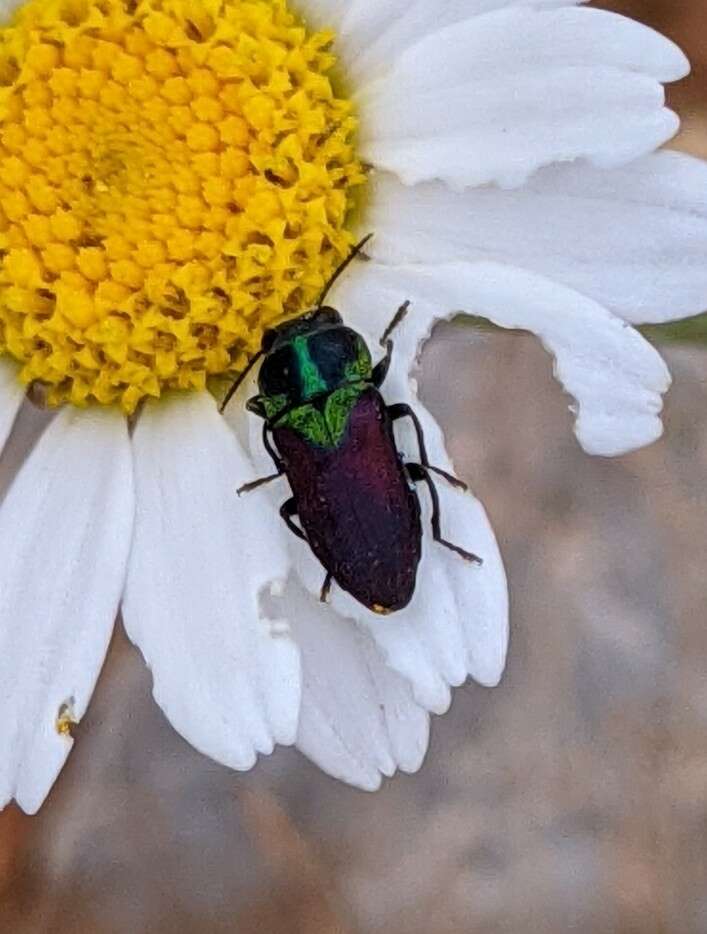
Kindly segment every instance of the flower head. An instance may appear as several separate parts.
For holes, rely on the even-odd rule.
[[[397,769],[416,771],[426,751],[430,712],[442,713],[467,676],[489,686],[500,680],[507,648],[508,604],[504,567],[481,503],[442,476],[425,494],[430,465],[453,474],[440,429],[419,402],[411,370],[436,321],[463,311],[536,334],[554,358],[556,376],[574,400],[576,438],[589,453],[613,456],[656,440],[669,373],[659,355],[629,324],[701,312],[707,300],[707,166],[675,153],[652,154],[678,127],[665,105],[662,83],[682,77],[688,64],[676,46],[632,21],[564,0],[350,0],[302,0],[295,13],[280,0],[29,0],[0,34],[0,343],[9,357],[0,370],[0,440],[7,439],[28,382],[42,385],[49,403],[63,405],[42,435],[0,506],[0,681],[4,700],[0,736],[0,797],[36,811],[59,773],[98,676],[117,610],[152,671],[155,697],[176,729],[201,751],[234,768],[248,768],[278,743],[295,744],[329,773],[369,790]],[[270,434],[302,403],[289,428],[325,419],[338,379],[334,449],[362,392],[381,392],[388,451],[425,530],[412,599],[385,617],[333,579],[329,604],[318,600],[327,571],[314,556],[315,534],[295,525],[294,467]],[[356,239],[372,231],[365,262],[353,262],[327,298],[355,333],[365,366],[350,373],[301,347],[295,361],[280,359],[278,375],[292,387],[291,366],[306,367],[312,396],[250,402],[267,420],[245,413],[246,398],[256,395],[256,369],[246,374],[267,328],[308,309]],[[206,380],[220,374],[245,377],[223,418]],[[390,359],[380,343],[394,313],[407,303],[408,313],[391,334]],[[274,471],[276,478],[239,498],[235,489]],[[363,543],[378,530],[353,509]],[[373,468],[362,456],[355,482]]]
[[[336,96],[329,76],[336,59],[327,51],[331,33],[308,33],[283,2],[263,0],[227,4],[214,20],[212,3],[142,2],[131,9],[119,0],[98,3],[33,1],[20,8],[13,24],[2,32],[0,108],[1,345],[23,364],[21,380],[46,384],[50,403],[118,402],[129,414],[145,396],[159,396],[164,388],[204,389],[207,377],[238,369],[258,347],[263,327],[312,303],[335,264],[345,256],[352,238],[344,226],[352,188],[364,178],[351,143],[355,125],[350,102]]]

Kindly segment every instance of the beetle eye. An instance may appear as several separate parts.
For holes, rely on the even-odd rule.
[[[259,386],[261,394],[266,396],[285,395],[293,401],[298,397],[300,389],[298,380],[295,375],[297,371],[293,364],[293,350],[291,346],[286,345],[267,356],[262,365],[259,375]]]
[[[316,309],[312,316],[312,321],[318,325],[323,324],[342,324],[343,320],[339,312],[331,306],[323,306],[320,308]]]
[[[271,328],[266,330],[263,334],[261,342],[261,349],[263,353],[268,353],[274,344],[277,336],[276,330]]]
[[[358,361],[360,350],[360,338],[353,330],[343,327],[334,327],[315,332],[309,340],[309,349],[311,358],[316,365],[320,375],[328,387],[334,387],[345,379],[347,369]]]

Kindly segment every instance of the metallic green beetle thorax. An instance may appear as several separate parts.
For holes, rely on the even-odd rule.
[[[290,411],[277,423],[277,427],[287,427],[296,431],[312,444],[324,448],[338,447],[345,435],[350,413],[361,393],[366,387],[367,383],[357,382],[334,390],[327,398],[323,408],[318,407],[311,403],[306,403]]]
[[[316,347],[317,333],[295,336],[290,343],[296,363],[292,392],[260,397],[267,419],[275,426],[292,428],[312,444],[322,447],[338,446],[345,434],[350,413],[360,394],[370,382],[372,375],[371,357],[365,342],[358,335],[355,346],[348,354],[331,355],[322,362],[321,349]],[[325,366],[329,374],[328,378],[323,370]],[[331,372],[337,373],[332,379]]]

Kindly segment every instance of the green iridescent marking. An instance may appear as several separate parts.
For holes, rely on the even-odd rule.
[[[308,398],[314,395],[325,391],[329,388],[323,379],[316,364],[311,358],[309,348],[309,337],[305,335],[293,338],[292,344],[297,357],[303,397]]]
[[[312,444],[326,448],[338,446],[344,436],[348,423],[350,413],[366,384],[361,381],[335,389],[328,397],[322,412],[311,403],[305,403],[288,413],[277,423],[277,427],[287,427],[294,430]]]
[[[371,358],[367,347],[361,339],[357,358],[346,365],[345,370],[345,375],[347,383],[359,380],[364,381],[370,381],[372,374]]]
[[[351,412],[366,384],[362,383],[354,383],[342,387],[332,393],[327,400],[324,413],[324,417],[332,444],[338,445],[342,439],[346,430]]]
[[[257,396],[263,407],[266,417],[270,421],[276,417],[279,412],[286,408],[288,400],[286,394],[277,394],[279,395],[267,396]]]

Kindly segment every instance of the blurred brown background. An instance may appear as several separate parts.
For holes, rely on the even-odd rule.
[[[705,934],[707,930],[707,415],[707,350],[690,345],[665,348],[676,382],[668,402],[666,437],[650,449],[614,461],[585,457],[573,440],[567,400],[551,377],[549,359],[532,339],[508,334],[482,335],[448,327],[439,330],[423,361],[424,396],[445,427],[461,475],[469,480],[488,508],[505,554],[511,586],[513,635],[507,677],[495,691],[469,686],[457,691],[451,714],[435,721],[430,754],[419,776],[397,777],[375,796],[357,792],[325,777],[292,750],[280,750],[246,776],[231,772],[201,757],[175,735],[150,699],[150,681],[137,653],[119,632],[70,762],[39,817],[30,819],[11,808],[0,816],[0,930],[20,934],[235,932],[239,934],[535,934]],[[670,93],[687,122],[680,145],[707,156],[707,5],[705,0],[627,0],[602,4],[649,22],[679,41],[695,62],[694,76]]]
[[[693,72],[687,79],[668,89],[669,100],[683,119],[683,132],[678,145],[702,157],[707,157],[707,0],[600,0],[589,5],[612,10],[635,18],[649,24],[674,40],[686,51],[693,65]]]

